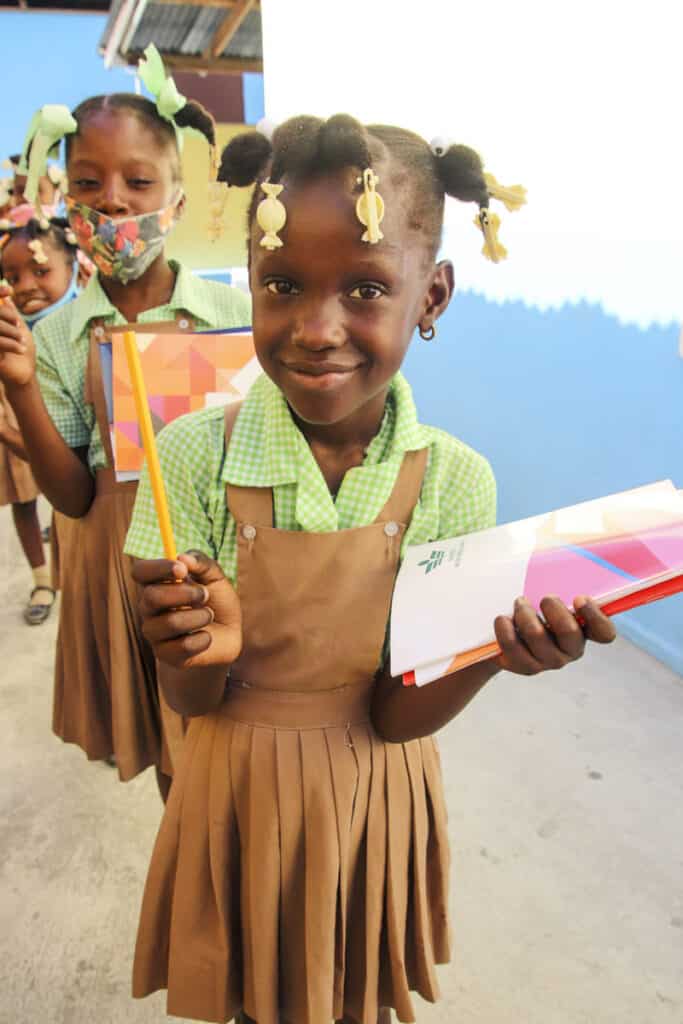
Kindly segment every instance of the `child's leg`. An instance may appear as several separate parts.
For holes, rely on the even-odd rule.
[[[45,557],[37,511],[37,503],[35,499],[27,502],[12,504],[12,511],[15,528],[25,555],[31,568],[35,569],[45,565]]]
[[[12,504],[12,512],[15,528],[23,550],[32,571],[34,584],[29,603],[23,614],[28,624],[41,624],[48,616],[55,597],[51,584],[50,572],[46,564],[45,555],[37,511],[37,503],[35,499],[27,502]]]
[[[156,774],[157,783],[162,800],[164,804],[166,803],[172,782],[172,777],[164,773],[157,767],[155,770]]]

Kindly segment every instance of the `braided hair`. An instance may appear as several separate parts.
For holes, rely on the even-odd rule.
[[[43,219],[31,218],[23,225],[19,227],[11,227],[6,236],[6,241],[0,252],[0,276],[2,276],[2,254],[9,244],[16,240],[23,240],[29,243],[35,241],[43,241],[47,239],[59,250],[63,253],[67,264],[72,265],[77,258],[78,248],[75,237],[72,232],[66,219],[61,217],[54,217],[50,219]]]
[[[223,150],[218,179],[230,185],[242,187],[264,181],[279,182],[285,177],[293,182],[302,182],[347,167],[382,169],[382,178],[397,189],[408,189],[410,197],[403,204],[409,227],[423,236],[431,258],[435,257],[440,244],[446,195],[487,208],[490,202],[481,157],[465,145],[431,146],[418,135],[402,128],[384,125],[363,125],[347,114],[338,114],[326,120],[308,116],[296,116],[277,127],[271,140],[257,131],[237,135]],[[256,189],[248,212],[248,225],[250,229],[260,197]]]
[[[142,125],[152,132],[161,146],[171,146],[177,155],[176,178],[180,179],[180,164],[176,136],[173,124],[159,114],[155,105],[151,100],[133,93],[114,93],[89,98],[78,105],[72,113],[80,129],[93,116],[102,111],[125,111],[138,119]],[[187,100],[185,104],[174,116],[173,121],[180,128],[190,128],[203,135],[210,147],[216,148],[216,126],[212,115],[196,100]],[[78,137],[78,132],[65,136],[67,167],[74,138]]]

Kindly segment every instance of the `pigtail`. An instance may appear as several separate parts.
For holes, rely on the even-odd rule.
[[[513,211],[519,209],[526,201],[526,190],[521,186],[505,187],[500,185],[492,175],[485,173],[481,159],[475,151],[465,145],[447,145],[436,139],[431,145],[437,172],[446,194],[465,202],[476,202],[479,206],[479,212],[473,223],[481,230],[484,241],[482,254],[493,262],[499,262],[507,257],[507,251],[498,238],[500,219],[496,213],[489,210],[490,199],[494,198],[504,203],[507,209]]]
[[[76,236],[67,219],[63,217],[54,217],[50,219],[48,231],[66,253],[68,257],[72,260],[76,259],[78,254],[78,246]]]
[[[174,116],[174,120],[178,127],[191,129],[203,135],[210,147],[216,147],[216,125],[213,116],[202,104],[195,100],[189,99],[184,105]]]
[[[232,139],[223,150],[218,171],[217,180],[231,186],[246,187],[255,183],[264,173],[272,155],[271,141],[257,130],[239,134]]]
[[[446,194],[461,201],[468,202],[476,202],[482,209],[489,206],[489,198],[482,160],[474,150],[464,145],[450,145],[441,154],[437,143],[433,148],[436,171]]]

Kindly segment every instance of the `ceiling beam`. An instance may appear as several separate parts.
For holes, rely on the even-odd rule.
[[[238,0],[154,0],[158,4],[173,6],[192,6],[230,9],[235,6]],[[255,7],[260,7],[260,0],[256,0]]]
[[[232,8],[219,25],[203,56],[216,58],[220,55],[233,37],[246,17],[255,5],[255,0],[237,0]]]
[[[263,61],[259,58],[238,58],[224,57],[216,59],[178,54],[161,53],[162,59],[165,67],[178,71],[217,73],[228,74],[240,74],[244,72],[263,72]],[[137,66],[141,54],[126,53],[125,59],[130,66]]]

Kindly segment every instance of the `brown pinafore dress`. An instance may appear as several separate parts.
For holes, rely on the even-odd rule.
[[[0,506],[15,504],[26,503],[36,499],[39,494],[39,490],[33,477],[29,463],[15,455],[8,446],[0,442]],[[18,430],[18,424],[13,410],[6,397],[3,385],[0,382],[0,420],[5,420],[10,427]]]
[[[167,987],[169,1014],[210,1022],[226,1022],[242,1011],[260,1024],[324,1024],[346,1016],[361,1024],[377,1024],[379,1007],[394,1007],[401,1021],[415,1020],[410,989],[433,1001],[439,996],[434,964],[449,961],[447,908],[449,851],[438,751],[432,738],[400,744],[384,743],[374,731],[370,718],[371,694],[382,650],[403,535],[419,495],[427,451],[406,453],[392,494],[374,524],[327,534],[274,529],[272,489],[227,487],[227,503],[238,530],[238,589],[244,620],[244,650],[230,672],[224,702],[218,711],[191,720],[149,870],[137,940],[133,992],[139,997]]]
[[[53,716],[53,730],[63,741],[79,745],[90,759],[102,759],[115,754],[119,777],[125,782],[153,764],[169,775],[173,772],[165,742],[153,652],[142,635],[138,605],[140,591],[131,574],[131,561],[123,552],[137,489],[137,481],[121,482],[116,481],[108,415],[98,346],[109,340],[106,328],[96,320],[91,328],[85,391],[86,401],[93,404],[108,467],[96,470],[95,497],[87,515],[77,520],[58,515],[60,614],[56,653]],[[193,329],[185,313],[182,325],[143,324],[146,330]]]

